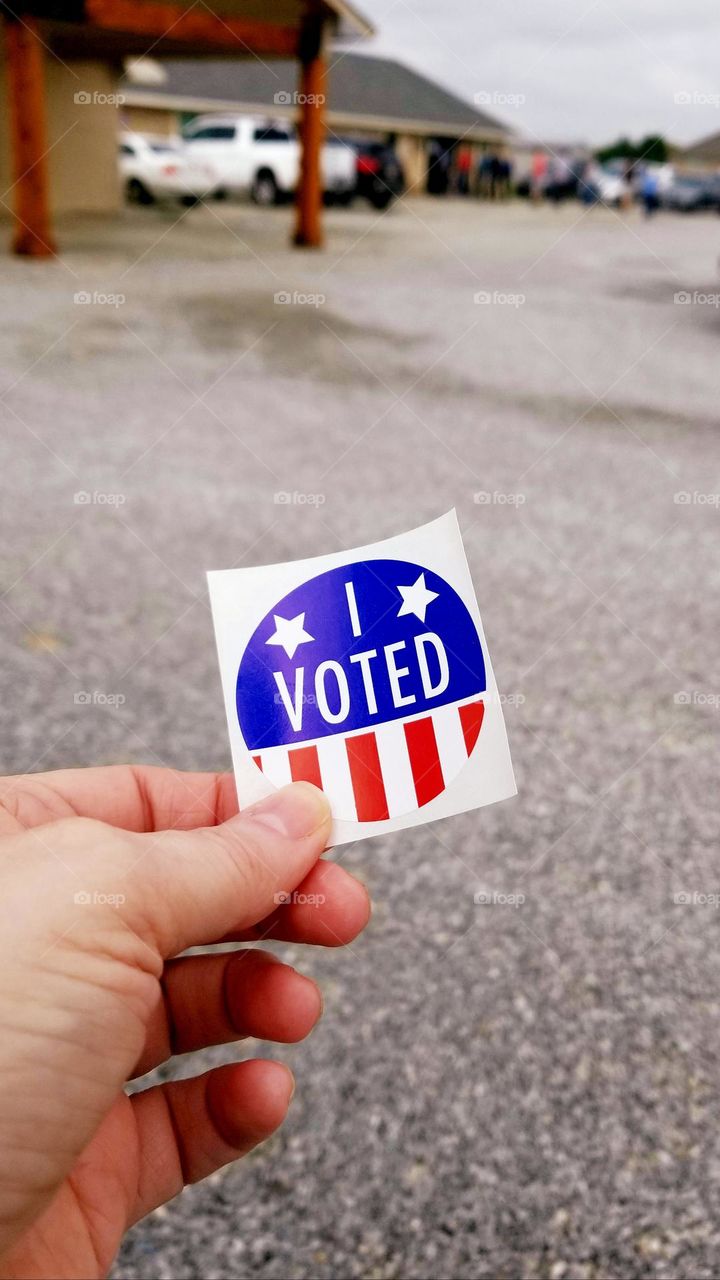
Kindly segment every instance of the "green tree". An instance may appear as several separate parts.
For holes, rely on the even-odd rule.
[[[637,152],[638,158],[643,158],[650,162],[665,163],[668,159],[668,147],[664,138],[659,135],[647,135],[638,145]]]
[[[665,163],[668,158],[668,148],[664,138],[659,135],[648,135],[636,143],[625,137],[621,137],[615,142],[596,151],[595,155],[599,162],[603,164],[618,158],[635,160],[640,159],[657,163]]]

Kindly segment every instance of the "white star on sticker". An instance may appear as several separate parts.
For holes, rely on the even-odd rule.
[[[427,606],[438,597],[438,593],[430,591],[426,586],[424,573],[421,573],[415,583],[410,586],[397,586],[402,596],[403,602],[398,613],[398,617],[405,615],[414,614],[424,623]]]
[[[267,639],[266,644],[282,646],[289,658],[293,658],[299,645],[315,639],[304,628],[305,614],[304,612],[289,620],[273,614],[276,629],[275,633]]]

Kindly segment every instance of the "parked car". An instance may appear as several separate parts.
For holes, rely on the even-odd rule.
[[[183,203],[192,205],[212,193],[217,186],[216,174],[210,164],[189,156],[181,142],[166,138],[155,138],[137,133],[126,132],[121,134],[119,142],[119,167],[126,197],[130,202],[148,205],[156,201],[178,199]]]
[[[623,173],[602,165],[595,161],[590,161],[585,168],[579,183],[579,193],[587,204],[594,200],[611,207],[618,207],[629,192],[629,187]]]
[[[702,175],[680,174],[675,176],[662,198],[663,205],[667,208],[684,212],[691,212],[706,209],[720,210],[720,176],[709,174]]]
[[[199,116],[184,129],[183,137],[190,155],[212,164],[218,176],[218,194],[229,196],[249,196],[257,204],[265,206],[278,203],[292,195],[297,185],[300,171],[300,145],[292,127],[283,123],[275,123],[248,116],[211,116]],[[329,196],[341,199],[355,188],[355,157],[353,151],[346,146],[324,145],[321,158],[324,191]]]
[[[353,148],[356,156],[356,175],[355,194],[366,199],[377,209],[386,208],[403,193],[405,186],[404,174],[397,156],[392,146],[385,143],[369,141],[352,141],[348,144]]]

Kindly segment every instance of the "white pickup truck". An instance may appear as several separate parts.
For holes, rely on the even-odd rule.
[[[272,205],[289,197],[297,186],[300,169],[300,147],[292,124],[272,122],[249,116],[207,115],[198,117],[182,130],[188,155],[212,165],[217,178],[217,195],[248,196],[258,205]],[[354,194],[356,179],[356,157],[352,149],[344,145],[325,144],[321,156],[323,187],[326,197],[338,203],[349,202]]]

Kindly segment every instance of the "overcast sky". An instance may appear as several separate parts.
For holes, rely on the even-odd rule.
[[[523,132],[550,141],[605,141],[627,132],[633,137],[660,131],[673,140],[689,142],[720,129],[720,11],[716,0],[356,0],[357,6],[378,27],[378,36],[357,50],[396,57],[471,101],[477,93],[491,96],[486,109]],[[690,100],[675,102],[676,93]]]

